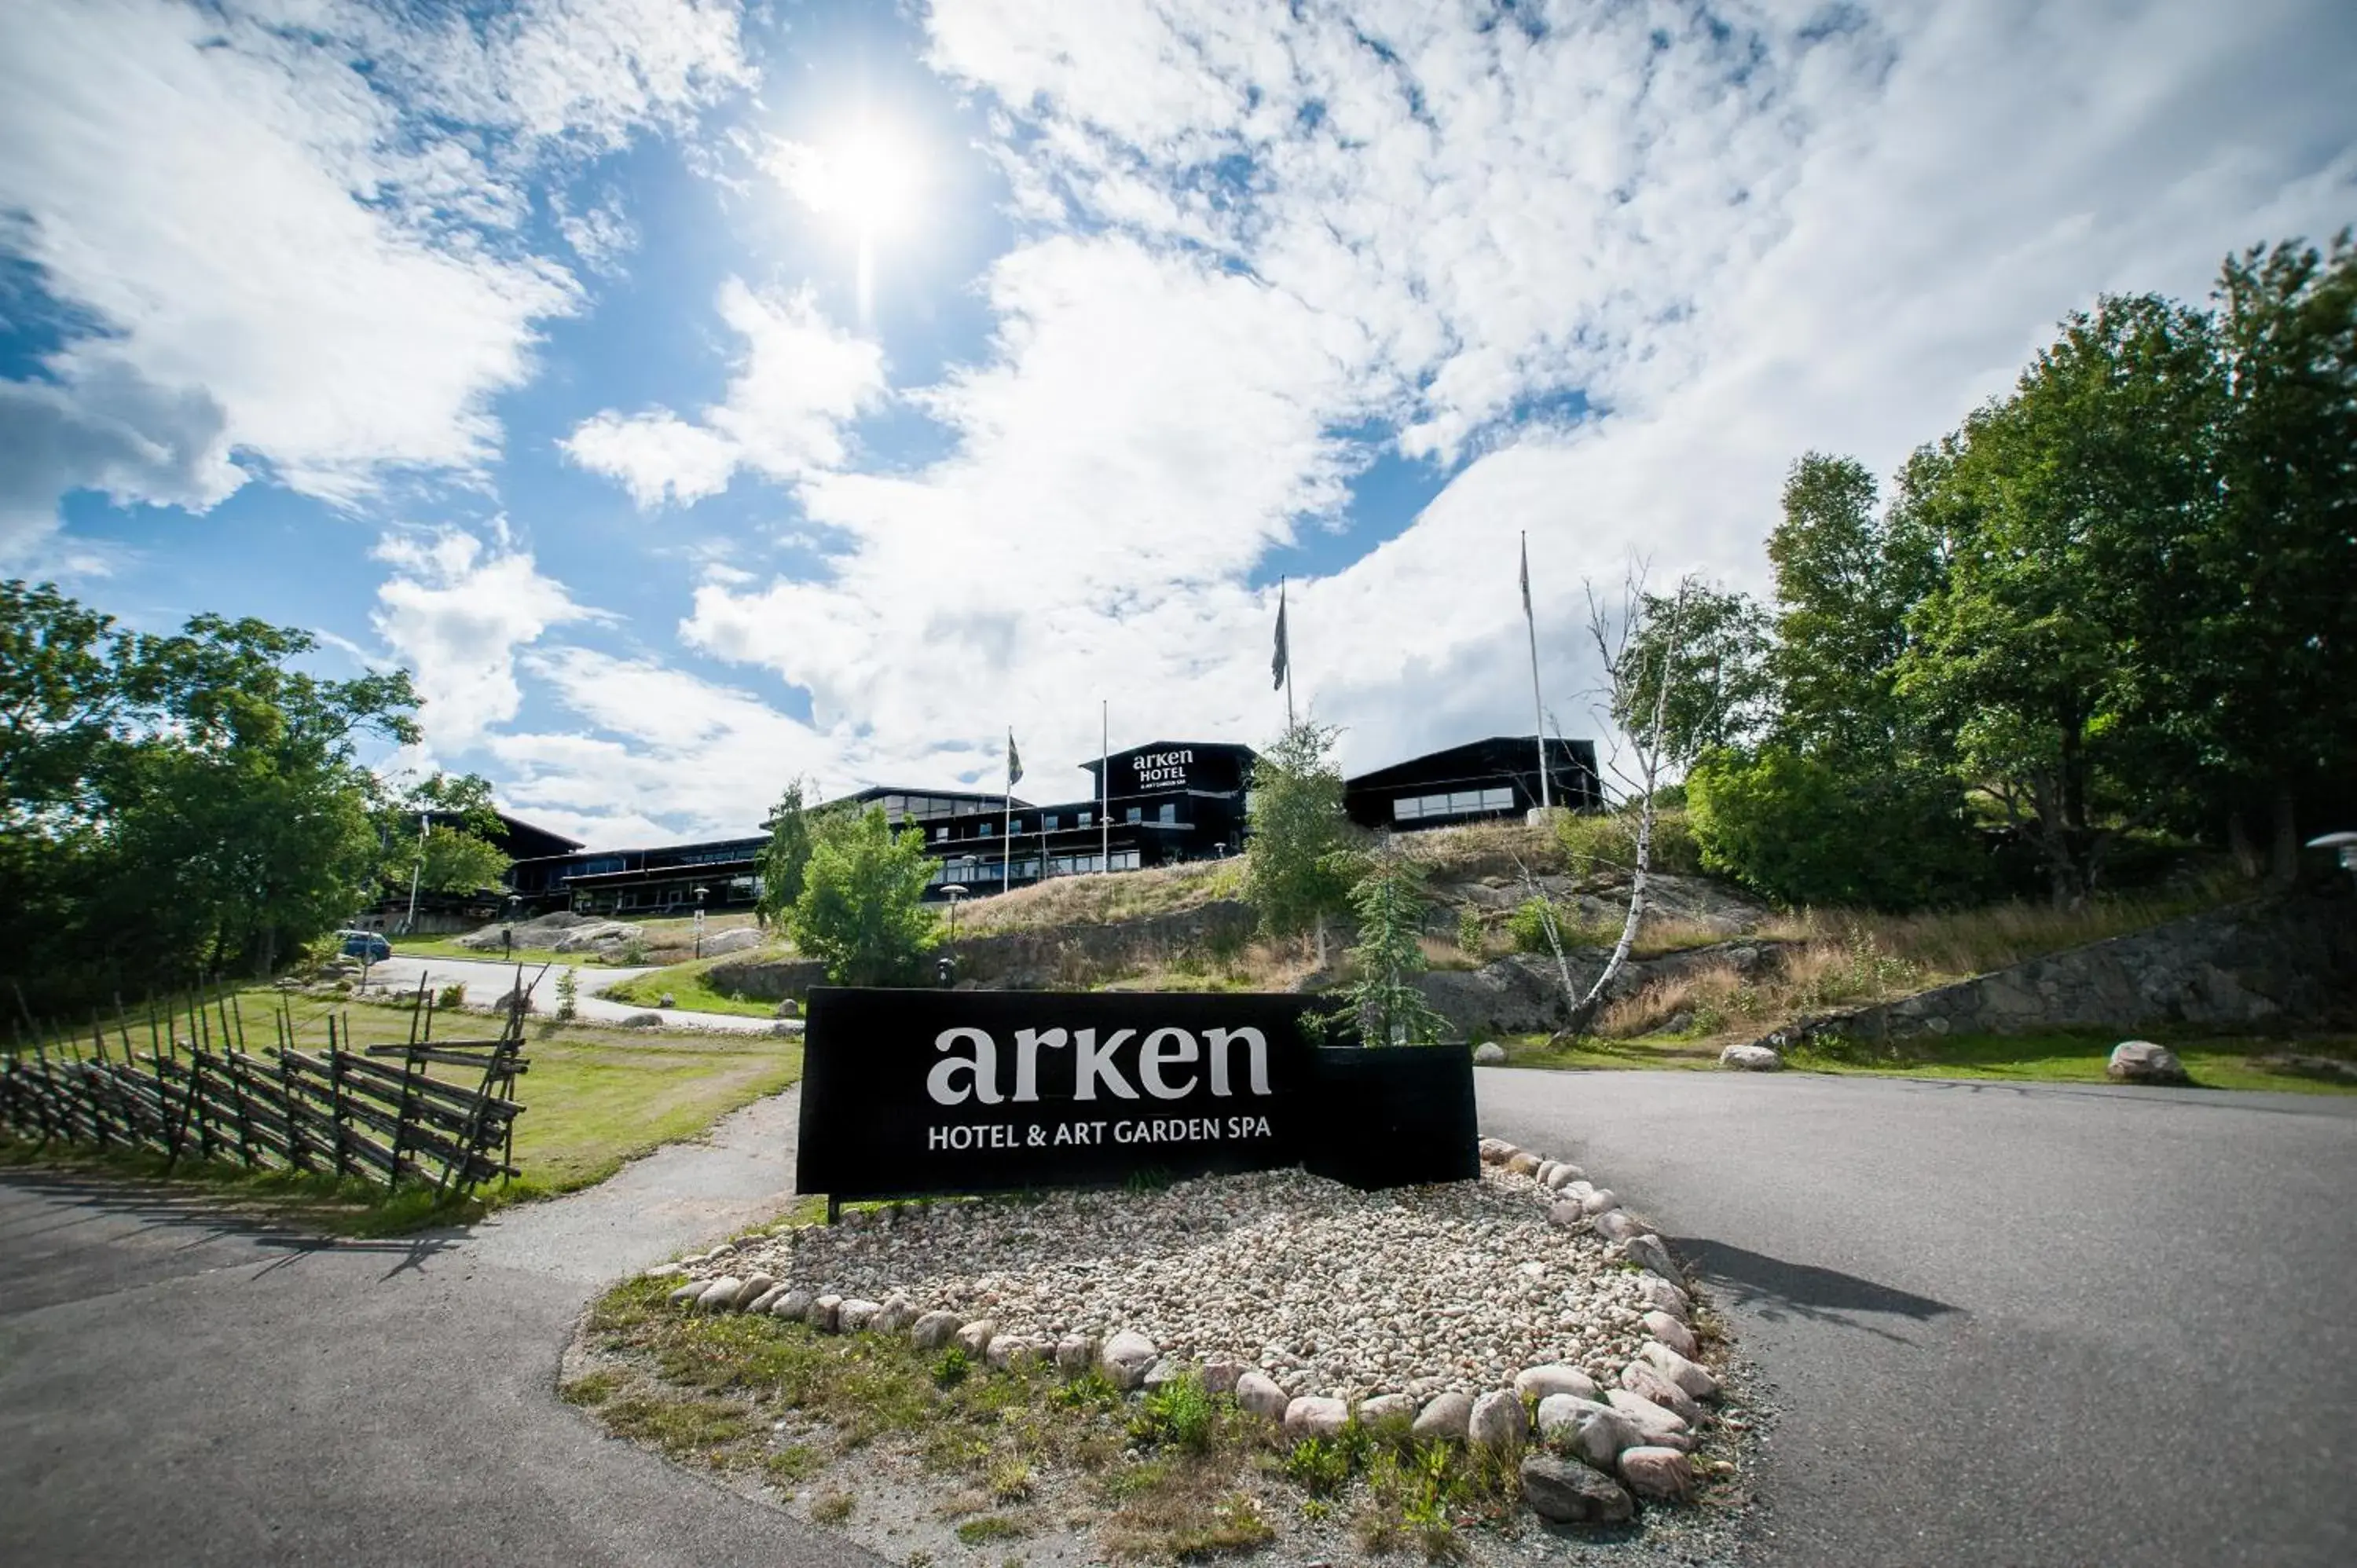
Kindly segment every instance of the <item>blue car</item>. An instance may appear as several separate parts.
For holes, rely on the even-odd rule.
[[[388,940],[378,932],[354,929],[339,932],[342,953],[346,956],[361,959],[366,964],[388,961],[393,954]]]

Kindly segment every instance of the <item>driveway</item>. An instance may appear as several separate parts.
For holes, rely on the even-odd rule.
[[[639,1005],[608,1000],[600,993],[611,987],[653,972],[651,967],[608,967],[576,964],[576,1016],[587,1022],[613,1025],[654,1010],[665,1027],[741,1033],[769,1033],[777,1021],[772,1018],[670,1009],[652,1010]],[[423,975],[432,986],[461,984],[468,1005],[489,1008],[513,988],[517,962],[396,956],[369,968],[370,983],[414,988]],[[542,1017],[553,1015],[559,1004],[556,984],[567,965],[543,958],[523,961],[522,974],[533,985],[533,1006]],[[800,1028],[800,1021],[791,1021],[788,1027]]]
[[[0,1175],[0,1563],[30,1564],[498,1563],[528,1566],[750,1563],[807,1568],[880,1561],[596,1431],[554,1395],[560,1352],[597,1284],[773,1212],[791,1197],[796,1099],[791,1091],[724,1120],[707,1143],[670,1146],[585,1194],[511,1210],[469,1232],[376,1243],[322,1244],[225,1223],[169,1190],[17,1171]]]
[[[1482,1130],[1576,1162],[1660,1227],[1733,1317],[1740,1352],[1765,1374],[1777,1409],[1760,1483],[1765,1507],[1741,1560],[1799,1568],[1847,1564],[2047,1568],[2162,1564],[2299,1568],[2357,1563],[2357,1098],[1779,1075],[1483,1071],[1477,1075]]]

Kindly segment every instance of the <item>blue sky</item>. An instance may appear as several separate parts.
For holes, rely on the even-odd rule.
[[[1757,588],[1782,470],[1806,449],[1854,453],[1882,472],[2003,386],[2061,315],[2109,289],[2200,295],[2229,249],[2357,220],[2357,11],[2330,3],[1462,5],[953,0],[898,5],[551,0],[511,7],[311,0],[26,0],[0,9],[0,572],[52,577],[137,626],[161,628],[207,608],[311,628],[326,669],[401,661],[426,693],[425,746],[386,765],[481,770],[518,812],[604,843],[746,830],[786,779],[988,784],[1010,725],[1040,790],[1094,749],[1101,698],[1119,744],[1168,736],[1265,740],[1282,719],[1266,671],[1276,580],[1288,579],[1298,690],[1357,767],[1529,724],[1514,546],[1529,533],[1549,703],[1566,733],[1593,733],[1583,584],[1617,585],[1629,563]]]

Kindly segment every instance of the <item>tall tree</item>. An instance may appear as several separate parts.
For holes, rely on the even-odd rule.
[[[1857,460],[1810,452],[1795,462],[1783,488],[1781,520],[1767,542],[1775,587],[1774,650],[1770,660],[1782,738],[1804,750],[1887,759],[1904,747],[1909,719],[1894,690],[1898,662],[1909,645],[1907,616],[1938,582],[1941,567],[1934,538],[1906,498],[1928,480],[1934,459],[1926,457],[1911,467],[1900,504],[1878,513],[1877,482]]]
[[[2156,296],[2104,299],[2093,314],[2073,316],[2007,399],[1981,409],[1918,466],[1929,477],[1916,510],[1935,530],[1946,566],[1941,582],[1907,617],[1910,643],[1899,660],[1895,694],[1922,705],[1953,734],[1962,775],[2029,836],[2045,865],[2054,899],[2072,903],[2092,892],[2120,830],[2149,816],[2168,795],[2164,642],[2181,618],[2178,584],[2213,495],[2208,454],[2220,385],[2207,317]]]
[[[1631,714],[1652,714],[1662,682],[1668,682],[1667,700],[1661,704],[1663,753],[1673,767],[1685,767],[1708,749],[1743,745],[1759,736],[1776,711],[1770,662],[1772,645],[1767,614],[1749,596],[1691,581],[1682,585],[1683,606],[1673,596],[1645,595],[1632,645],[1634,685],[1625,703]],[[1674,629],[1675,647],[1666,641]]]
[[[779,925],[788,920],[802,894],[813,843],[812,811],[806,801],[806,785],[799,777],[788,782],[768,821],[771,837],[756,859],[760,886],[755,911],[764,925]]]
[[[2278,879],[2293,874],[2299,838],[2295,802],[2303,787],[2357,775],[2357,247],[2345,229],[2324,252],[2294,240],[2226,259],[2215,294],[2226,383],[2217,447],[2219,505],[2190,566],[2201,607],[2171,643],[2181,736],[2236,816],[2255,806],[2273,819],[2272,858]]]

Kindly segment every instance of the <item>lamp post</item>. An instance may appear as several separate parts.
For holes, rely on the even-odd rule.
[[[2336,850],[2341,866],[2351,872],[2352,878],[2357,878],[2357,832],[2338,832],[2319,836],[2308,842],[2308,848]]]
[[[962,884],[945,884],[940,890],[950,906],[949,933],[948,938],[950,942],[954,943],[957,911],[960,901],[968,895],[969,889]]]
[[[700,960],[705,921],[705,903],[709,890],[705,886],[697,886],[693,890],[695,902],[694,916],[694,956]]]
[[[513,926],[521,903],[520,896],[511,893],[505,900],[505,921],[502,931],[503,956],[511,958],[513,948]]]

